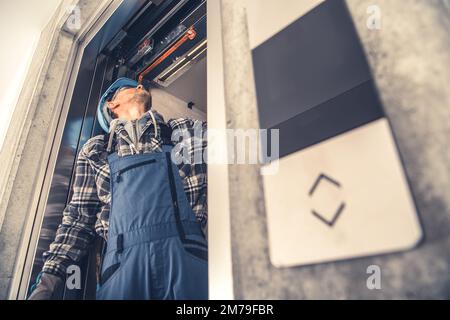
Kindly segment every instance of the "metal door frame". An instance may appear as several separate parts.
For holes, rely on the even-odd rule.
[[[42,167],[38,177],[43,177],[40,192],[34,197],[32,206],[26,224],[19,249],[12,280],[8,295],[8,299],[26,299],[31,272],[34,263],[34,259],[45,209],[53,176],[55,170],[58,153],[60,148],[68,114],[73,96],[75,86],[79,73],[82,59],[86,48],[97,33],[119,7],[124,0],[104,0],[99,5],[98,9],[95,13],[85,24],[75,37],[70,55],[67,61],[64,80],[61,83],[56,104],[61,108],[55,108],[61,110],[56,125],[51,129],[50,134],[54,139],[43,152],[48,160],[47,165]],[[66,32],[63,27],[67,15],[58,24],[55,37],[58,37],[58,33]]]

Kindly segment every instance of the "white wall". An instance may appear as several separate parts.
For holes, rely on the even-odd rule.
[[[162,89],[156,88],[151,88],[152,100],[153,109],[162,115],[166,121],[170,119],[183,117],[184,118],[190,118],[199,120],[206,121],[206,114],[201,110],[196,108],[195,106],[191,109],[187,108],[186,102],[167,92]]]
[[[42,30],[49,21],[52,16],[61,2],[61,0],[43,0],[39,1],[21,0],[0,0],[0,40],[2,44],[2,48],[0,51],[0,151],[1,152],[4,140],[14,108],[18,99],[30,63]]]

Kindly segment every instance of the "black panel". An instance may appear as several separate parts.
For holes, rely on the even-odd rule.
[[[280,144],[279,147],[279,156],[282,157],[321,142],[335,136],[346,132],[383,117],[383,112],[372,81],[368,81],[363,84],[335,98],[330,100],[273,127],[270,129],[279,129]]]
[[[343,0],[326,1],[253,50],[253,57],[260,125],[262,129],[280,128],[280,155],[283,156],[312,145],[376,119],[384,116],[372,82],[370,70],[362,47],[344,1]]]

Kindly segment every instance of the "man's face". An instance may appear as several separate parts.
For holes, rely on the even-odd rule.
[[[135,88],[122,88],[117,90],[111,100],[107,104],[108,108],[115,114],[120,113],[120,111],[124,111],[132,107],[142,107],[144,111],[150,109],[151,105],[151,94],[141,85],[139,85]]]

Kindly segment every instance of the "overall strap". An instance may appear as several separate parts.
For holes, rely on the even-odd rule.
[[[164,142],[161,144],[166,145],[173,145],[171,138],[172,133],[172,129],[169,125],[165,124],[160,124],[160,134],[161,140]]]

